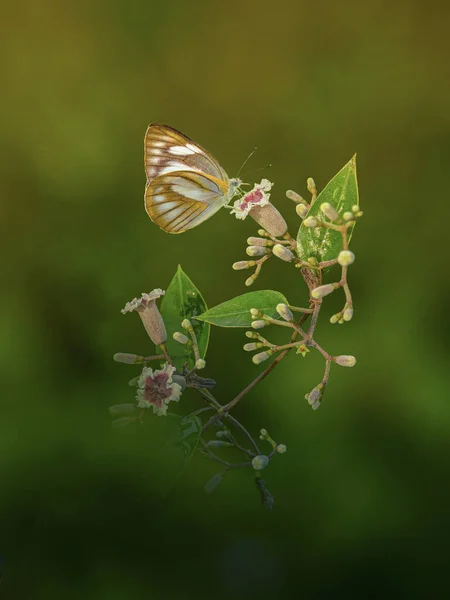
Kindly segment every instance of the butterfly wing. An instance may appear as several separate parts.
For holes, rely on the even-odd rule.
[[[153,123],[148,126],[144,142],[144,157],[147,180],[145,195],[145,205],[148,215],[160,228],[170,233],[181,233],[198,225],[214,214],[228,201],[229,179],[226,173],[212,155],[195,142],[177,130],[167,125]]]
[[[198,225],[207,219],[220,209],[227,201],[228,184],[217,178],[207,174],[194,171],[171,171],[160,175],[147,184],[145,192],[145,207],[150,218],[163,230],[170,233],[181,233]]]
[[[177,130],[167,125],[153,123],[149,125],[146,132],[144,143],[144,153],[145,167],[148,183],[160,175],[174,171],[196,171],[216,178],[228,183],[228,177],[226,173],[213,156],[198,144]]]

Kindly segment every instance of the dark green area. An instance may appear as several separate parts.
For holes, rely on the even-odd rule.
[[[27,0],[2,6],[1,60],[2,108],[0,179],[2,275],[0,301],[0,556],[3,561],[2,596],[22,600],[121,600],[197,598],[291,598],[438,599],[448,597],[450,428],[448,239],[446,233],[450,152],[449,3],[375,0],[205,2]],[[233,272],[231,264],[245,258],[246,237],[256,235],[257,227],[249,218],[240,223],[224,209],[198,228],[181,235],[167,235],[150,222],[144,210],[143,135],[150,121],[168,122],[212,151],[232,178],[255,145],[259,149],[242,171],[251,185],[265,176],[275,183],[271,196],[295,236],[300,222],[284,191],[292,188],[307,199],[306,178],[312,176],[320,191],[356,151],[363,215],[350,245],[357,259],[348,272],[356,309],[351,323],[333,327],[327,320],[344,305],[340,292],[325,300],[317,341],[333,354],[353,354],[359,359],[354,369],[333,368],[320,411],[312,412],[303,396],[321,380],[323,363],[314,351],[303,358],[292,353],[234,411],[256,437],[261,426],[288,449],[262,474],[277,504],[272,512],[264,510],[249,472],[228,473],[211,496],[202,488],[221,467],[196,455],[172,491],[162,498],[159,489],[169,467],[151,436],[134,436],[130,427],[112,432],[109,406],[134,402],[135,390],[127,385],[140,367],[113,363],[114,352],[149,355],[155,351],[137,316],[119,314],[125,303],[143,292],[166,287],[180,263],[211,307],[246,292],[246,272]],[[217,380],[217,399],[227,403],[261,371],[243,350],[244,330],[213,328],[203,375]],[[253,289],[278,289],[295,306],[307,305],[307,292],[297,269],[271,258]],[[179,414],[203,405],[190,390],[173,409]],[[250,172],[271,163],[270,170]]]

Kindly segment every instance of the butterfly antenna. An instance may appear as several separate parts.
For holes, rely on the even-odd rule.
[[[242,175],[248,175],[246,174],[258,172],[265,169],[273,167],[272,166],[272,164],[270,163],[264,167],[258,168],[248,172]]]
[[[248,156],[243,163],[240,168],[236,177],[239,178],[240,173],[241,175],[242,170],[249,160],[257,150],[257,147],[255,147]]]

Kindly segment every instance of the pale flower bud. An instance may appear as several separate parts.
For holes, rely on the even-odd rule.
[[[286,452],[287,450],[287,449],[286,445],[282,444],[279,444],[276,448],[277,452],[281,454]]]
[[[253,275],[246,279],[245,284],[248,287],[252,285],[255,281],[257,277],[254,273]]]
[[[318,400],[313,404],[312,403],[311,407],[313,410],[317,410],[319,409],[321,405],[321,401],[319,400]]]
[[[259,337],[257,333],[252,331],[246,331],[245,333],[246,337],[247,337],[251,339],[259,339]]]
[[[266,429],[265,430],[264,428],[260,430],[260,434],[263,438],[267,437],[268,433]]]
[[[273,254],[282,260],[287,261],[285,262],[290,262],[294,259],[294,255],[293,254],[289,249],[284,246],[280,244],[276,244],[273,248]]]
[[[271,354],[270,351],[265,351],[260,353],[253,356],[252,358],[252,362],[257,365],[260,364],[269,358]]]
[[[340,287],[336,284],[326,284],[321,286],[320,286],[312,290],[311,295],[312,297],[316,299],[320,299],[332,293],[338,287]]]
[[[232,266],[233,270],[244,270],[252,267],[256,265],[255,261],[237,261],[239,262],[235,262]]]
[[[134,364],[140,362],[142,362],[142,357],[139,356],[135,354],[127,353],[118,353],[114,354],[113,359],[116,362],[126,364]]]
[[[346,367],[353,367],[356,363],[356,359],[354,356],[350,355],[342,355],[335,357],[334,360],[338,365]]]
[[[348,250],[344,250],[339,253],[338,258],[338,263],[342,266],[347,266],[353,263],[355,259],[355,257],[354,253]]]
[[[263,316],[263,312],[256,308],[251,308],[250,311],[251,316],[254,318],[261,317]]]
[[[266,238],[267,239],[256,237],[249,237],[247,240],[248,245],[251,246],[267,246],[271,244],[271,241]]]
[[[253,257],[262,256],[266,255],[268,251],[265,247],[261,246],[255,246],[250,246],[246,248],[246,254],[249,256]]]
[[[316,193],[316,186],[315,182],[313,178],[309,177],[307,180],[307,188],[309,192],[313,194]]]
[[[196,362],[195,364],[195,368],[198,370],[204,369],[206,365],[206,363],[204,359],[199,358]]]
[[[318,226],[318,222],[316,218],[312,217],[307,217],[303,222],[303,224],[305,227],[314,228]]]
[[[288,306],[285,304],[281,303],[276,306],[276,310],[277,312],[284,320],[289,322],[293,320],[293,316],[292,312]]]
[[[187,329],[185,330],[189,331],[193,329],[192,326],[191,322],[187,319],[184,319],[181,324],[182,328]]]
[[[180,332],[174,332],[173,337],[173,339],[181,344],[187,344],[189,341],[188,337]]]
[[[297,193],[295,191],[291,190],[287,190],[286,193],[286,197],[294,202],[299,203],[305,203],[304,199]]]
[[[256,320],[251,323],[251,327],[255,329],[261,329],[265,327],[266,326],[266,322],[263,320]]]
[[[287,230],[287,226],[286,222],[274,205],[269,202],[269,203],[263,206],[254,206],[249,213],[252,218],[268,232],[275,237],[283,236]]]
[[[258,471],[262,470],[267,467],[269,463],[269,459],[267,456],[263,455],[258,455],[253,458],[252,462],[252,466],[254,470]]]
[[[348,211],[346,212],[344,212],[343,215],[344,220],[349,221],[354,220],[355,217],[353,213]]]
[[[343,320],[348,322],[349,321],[352,319],[353,315],[353,308],[351,307],[349,307],[345,309],[343,313]]]
[[[330,319],[330,323],[334,324],[338,322],[341,317],[341,313],[339,313],[332,315],[332,317]]]
[[[305,396],[305,397],[308,401],[309,404],[312,405],[317,401],[321,399],[323,386],[320,384],[314,388],[313,389],[310,393]]]
[[[334,222],[339,220],[339,214],[331,204],[327,202],[321,204],[320,209],[330,221]]]
[[[248,343],[243,346],[243,349],[246,351],[253,351],[258,349],[264,346],[264,344],[260,342],[258,343],[253,343]]]
[[[299,217],[303,219],[305,218],[307,214],[309,209],[306,205],[302,204],[298,204],[296,207],[296,212]]]
[[[265,237],[270,237],[270,236],[267,231],[266,231],[263,229],[258,229],[258,235]]]

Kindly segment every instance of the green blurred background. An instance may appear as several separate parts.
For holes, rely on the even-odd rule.
[[[0,555],[5,561],[3,592],[8,598],[178,598],[193,597],[410,598],[447,597],[448,570],[450,427],[448,370],[447,245],[445,228],[450,150],[448,3],[408,1],[280,2],[184,2],[26,0],[4,6],[1,42],[2,98],[1,159],[2,291],[0,298],[2,402],[0,434]],[[245,273],[232,272],[231,263],[245,258],[245,239],[257,231],[252,221],[238,222],[223,211],[199,228],[180,236],[168,236],[151,223],[144,211],[143,136],[149,121],[168,122],[211,150],[232,177],[255,144],[259,149],[248,169],[272,163],[272,169],[248,176],[252,182],[266,176],[275,182],[273,198],[295,232],[298,222],[293,206],[283,195],[288,187],[304,194],[306,178],[313,175],[320,189],[357,152],[361,205],[365,213],[351,243],[358,260],[350,271],[356,318],[344,327],[330,326],[328,319],[341,302],[327,302],[317,338],[334,354],[349,353],[359,358],[355,369],[334,369],[321,411],[312,412],[303,397],[319,380],[323,363],[311,354],[306,361],[292,355],[234,411],[255,435],[262,426],[289,449],[267,472],[266,481],[277,502],[272,514],[263,509],[248,472],[232,473],[211,497],[202,488],[217,468],[198,456],[170,495],[161,501],[145,468],[154,457],[111,453],[109,405],[132,400],[127,382],[137,371],[110,359],[116,351],[151,352],[138,318],[120,315],[124,303],[141,292],[167,286],[179,262],[201,290],[209,307],[244,291]],[[218,380],[217,397],[226,403],[260,371],[242,350],[243,331],[213,329],[206,374]],[[292,303],[305,304],[305,287],[288,266],[272,260],[254,287],[282,290]]]

